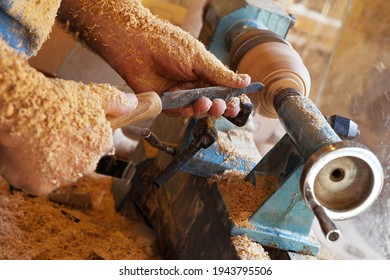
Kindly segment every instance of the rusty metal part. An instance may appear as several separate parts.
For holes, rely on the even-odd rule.
[[[150,129],[146,128],[143,128],[141,132],[141,136],[153,147],[158,149],[161,151],[173,156],[175,156],[175,155],[177,151],[175,146],[164,142],[160,141],[157,137]]]
[[[247,123],[248,119],[251,114],[253,110],[253,105],[249,99],[248,97],[248,101],[242,101],[244,100],[240,99],[240,111],[236,117],[226,117],[225,115],[225,118],[235,125],[239,127],[241,127],[243,126]]]
[[[172,176],[202,148],[205,149],[212,145],[216,141],[218,137],[218,133],[209,117],[204,117],[206,118],[199,119],[196,124],[193,131],[193,138],[192,142],[185,147],[180,154],[177,155],[168,165],[161,173],[154,182],[158,187],[162,187]]]

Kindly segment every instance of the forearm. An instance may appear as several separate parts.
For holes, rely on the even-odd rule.
[[[231,71],[227,71],[223,64],[205,49],[204,45],[194,38],[188,33],[164,20],[157,18],[148,9],[144,8],[139,0],[63,0],[59,12],[59,19],[64,23],[94,50],[108,62],[127,82],[136,92],[153,91],[160,93],[181,82],[205,80],[214,84],[242,86],[240,78]],[[149,71],[148,67],[153,70],[153,74]]]
[[[54,187],[58,187],[60,184],[72,182],[87,170],[93,170],[98,159],[112,147],[111,129],[102,109],[102,100],[89,87],[79,83],[57,79],[49,79],[29,66],[27,62],[13,51],[4,41],[0,39],[0,170],[2,175],[14,185],[25,189],[34,194],[46,193]],[[26,177],[14,175],[22,173]],[[33,181],[27,180],[34,177]]]
[[[60,22],[66,25],[77,37],[110,63],[115,68],[124,59],[137,58],[137,50],[141,49],[146,39],[149,35],[148,28],[152,29],[152,27],[157,18],[144,8],[139,0],[116,0],[112,1],[104,0],[63,0],[58,13],[58,18]],[[121,54],[116,53],[117,57],[114,61],[112,57],[113,52],[117,52],[117,50],[121,50]],[[127,34],[117,34],[123,31]]]

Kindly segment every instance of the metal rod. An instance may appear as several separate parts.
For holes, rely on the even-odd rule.
[[[307,203],[312,210],[318,221],[321,229],[327,241],[331,243],[336,242],[339,238],[341,234],[340,230],[337,228],[335,224],[326,213],[323,207],[316,203],[311,192],[307,190],[303,193],[303,194]]]
[[[146,128],[143,128],[141,132],[141,136],[152,146],[164,152],[173,156],[176,154],[176,148],[172,145],[165,143],[161,141],[152,133],[150,129]]]
[[[154,183],[159,187],[161,187],[186,163],[201,149],[205,149],[212,145],[218,138],[218,134],[209,116],[198,120],[193,130],[193,136],[194,138],[191,143],[187,145],[181,153],[175,156],[165,169],[157,178]]]
[[[186,163],[199,151],[201,147],[197,145],[197,141],[194,140],[194,141],[187,146],[185,150],[174,158],[165,169],[158,177],[154,182],[158,187],[162,187],[177,171],[179,171],[182,166]]]
[[[341,233],[334,223],[326,214],[322,206],[317,205],[312,209],[320,225],[322,231],[325,236],[327,241],[330,242],[334,242],[338,240],[340,236]]]

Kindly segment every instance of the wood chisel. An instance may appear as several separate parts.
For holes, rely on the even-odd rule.
[[[161,113],[162,110],[167,109],[181,108],[191,104],[200,97],[206,97],[212,99],[219,98],[225,100],[245,94],[261,91],[264,86],[261,82],[255,82],[244,88],[234,88],[219,86],[174,91],[164,92],[161,98],[156,92],[148,92],[140,94],[137,94],[138,102],[137,108],[129,114],[109,119],[113,129],[133,124],[145,120],[150,119]]]

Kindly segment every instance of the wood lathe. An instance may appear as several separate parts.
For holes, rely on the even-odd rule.
[[[382,167],[376,156],[367,148],[352,140],[359,135],[357,125],[351,120],[338,116],[324,116],[308,97],[310,92],[310,75],[299,55],[284,38],[295,19],[274,1],[211,1],[205,10],[204,25],[199,38],[219,59],[236,71],[249,74],[254,82],[262,82],[265,86],[263,90],[250,95],[256,112],[270,118],[279,118],[287,133],[272,150],[261,158],[257,156],[256,146],[249,138],[241,142],[233,137],[231,131],[248,131],[248,123],[239,128],[225,119],[215,120],[210,119],[192,120],[186,124],[160,115],[150,129],[156,135],[178,148],[173,156],[162,153],[151,155],[145,143],[141,143],[128,163],[112,157],[104,158],[97,171],[115,176],[113,189],[118,211],[127,212],[129,207],[137,208],[159,235],[161,248],[167,258],[188,259],[239,259],[232,243],[232,236],[248,236],[251,240],[269,248],[313,256],[318,254],[320,245],[311,230],[314,217],[318,220],[328,242],[336,242],[341,233],[332,221],[351,218],[360,214],[373,204],[381,192],[384,177]],[[245,175],[241,181],[242,185],[250,183],[249,188],[235,197],[227,199],[217,182],[210,183],[210,178],[230,171],[240,171]],[[268,195],[259,202],[255,209],[246,214],[246,224],[239,223],[233,219],[230,201],[236,206],[254,191],[263,188]],[[208,146],[196,145],[207,135],[218,135],[219,139],[225,132],[230,136],[228,146],[235,148],[229,150],[216,139]],[[173,162],[185,159],[179,170],[161,184],[159,179]],[[197,149],[190,158],[180,156],[195,145]],[[237,152],[245,148],[247,155]],[[159,141],[160,147],[167,146]]]

